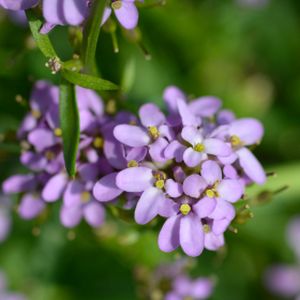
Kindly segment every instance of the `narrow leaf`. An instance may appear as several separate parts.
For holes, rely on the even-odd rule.
[[[84,64],[86,67],[88,72],[94,75],[97,75],[97,70],[95,60],[97,45],[100,33],[102,20],[105,8],[108,4],[108,0],[97,0],[99,1],[94,1],[91,8],[91,12],[84,30],[83,37],[83,47],[82,52]]]
[[[38,47],[45,57],[49,58],[53,57],[57,57],[57,53],[55,51],[48,35],[44,34],[40,34],[40,29],[42,26],[43,22],[37,16],[34,10],[32,9],[28,9],[30,10],[26,10],[26,14],[32,34],[35,41]]]
[[[68,70],[64,69],[61,74],[68,81],[74,84],[74,85],[78,85],[82,87],[100,91],[117,90],[119,87],[115,84],[109,81],[100,78],[85,74],[73,72]]]
[[[68,173],[71,177],[74,177],[76,172],[76,159],[79,141],[80,130],[79,119],[79,115],[77,105],[74,85],[73,85],[63,79],[60,88],[60,101],[59,105],[60,111],[60,124],[62,131],[63,147],[64,157],[66,169]]]

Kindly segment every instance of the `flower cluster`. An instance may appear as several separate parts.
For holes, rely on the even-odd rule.
[[[268,289],[273,293],[277,295],[281,296],[285,298],[299,300],[300,298],[300,217],[298,216],[291,220],[288,226],[287,233],[288,242],[295,255],[297,259],[297,264],[291,265],[287,265],[281,264],[272,266],[268,268],[265,274],[265,282]]]
[[[110,154],[115,162],[113,166],[118,170],[100,179],[94,187],[94,197],[101,202],[113,201],[123,192],[127,198],[130,194],[137,202],[135,209],[135,221],[139,224],[146,224],[159,215],[166,220],[160,232],[158,240],[160,249],[166,252],[170,252],[180,246],[188,256],[197,256],[201,254],[204,248],[211,250],[216,250],[224,244],[224,233],[235,216],[235,209],[233,204],[243,197],[245,187],[253,182],[263,184],[266,178],[265,172],[258,161],[248,147],[256,144],[261,140],[263,133],[263,127],[260,122],[254,119],[236,119],[231,111],[220,110],[221,101],[213,97],[202,97],[189,103],[182,91],[175,87],[170,87],[165,90],[164,99],[168,107],[169,113],[166,117],[156,105],[150,103],[142,106],[139,111],[139,120],[134,120],[129,123],[119,124],[114,127],[110,143],[111,150]]]
[[[141,294],[147,294],[149,299],[166,300],[176,300],[189,299],[202,300],[210,298],[213,292],[215,285],[214,279],[207,277],[199,277],[192,279],[188,274],[190,267],[192,267],[193,262],[185,259],[180,259],[171,264],[171,263],[159,265],[154,271],[148,272],[145,270],[141,270],[137,269],[136,274],[139,281],[142,285]]]
[[[40,31],[43,33],[47,33],[54,27],[57,25],[66,25],[77,26],[83,24],[89,14],[89,9],[93,0],[42,0],[43,14],[46,22]],[[136,28],[138,21],[138,11],[135,5],[135,0],[111,0],[110,6],[105,8],[102,23],[103,24],[107,21],[113,10],[117,19],[124,28],[130,30]],[[38,5],[39,0],[0,0],[0,6],[6,9],[18,11],[19,10],[25,10]]]
[[[21,163],[32,170],[32,174],[12,176],[3,183],[4,193],[22,193],[18,212],[25,219],[33,218],[44,210],[46,204],[62,198],[61,221],[67,227],[77,226],[83,216],[91,226],[97,227],[102,224],[104,217],[103,203],[115,204],[120,198],[127,199],[123,209],[134,209],[134,217],[136,222],[143,225],[160,216],[166,219],[158,238],[159,247],[162,251],[169,252],[180,246],[188,256],[199,256],[204,248],[215,251],[224,244],[224,233],[235,217],[235,208],[233,204],[243,197],[245,187],[254,182],[262,185],[265,180],[265,172],[248,147],[258,143],[263,136],[263,128],[260,122],[254,119],[236,119],[232,112],[221,109],[221,101],[213,97],[202,97],[189,103],[182,91],[175,87],[170,87],[165,90],[164,97],[169,112],[167,116],[155,105],[150,103],[142,106],[139,111],[139,118],[127,112],[120,112],[112,118],[105,114],[101,99],[92,91],[77,87],[76,91],[79,110],[81,135],[77,160],[77,175],[75,179],[69,179],[65,172],[62,150],[61,132],[58,119],[58,88],[42,81],[37,83],[30,100],[31,112],[26,115],[18,133],[22,147]]]
[[[103,141],[102,136],[102,126],[107,123],[102,101],[95,92],[76,86],[76,93],[79,110],[81,135],[77,165],[78,173],[75,179],[69,179],[65,171],[62,149],[61,130],[59,126],[59,116],[58,107],[59,93],[58,88],[43,81],[37,82],[30,99],[30,111],[25,117],[18,132],[18,138],[20,139],[22,151],[20,159],[21,163],[29,169],[32,173],[15,175],[7,179],[3,184],[3,192],[7,194],[21,193],[21,199],[18,209],[19,215],[25,219],[32,219],[41,213],[45,208],[47,203],[56,201],[63,197],[63,204],[61,210],[61,222],[67,227],[73,227],[77,225],[83,216],[91,226],[98,227],[103,223],[105,212],[103,206],[93,198],[91,192],[94,182],[101,176],[112,171],[102,152]]]

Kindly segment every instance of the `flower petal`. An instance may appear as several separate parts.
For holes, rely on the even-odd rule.
[[[201,97],[192,101],[189,105],[189,109],[195,113],[195,115],[197,115],[203,117],[210,117],[212,116],[220,109],[221,105],[221,100],[215,97],[211,96],[204,96],[206,97]]]
[[[165,252],[170,252],[176,249],[179,245],[179,239],[180,219],[181,219],[178,215],[174,215],[166,220],[159,234],[158,241],[159,246],[160,250],[161,250]]]
[[[221,181],[217,188],[218,193],[222,199],[226,200],[230,202],[235,202],[239,200],[242,196],[244,192],[244,186],[239,180],[231,179],[225,179]]]
[[[60,173],[50,178],[50,179],[47,183],[43,189],[42,193],[42,197],[45,201],[49,202],[53,202],[59,199],[62,195],[66,187],[68,180],[66,174]]]
[[[160,202],[165,200],[162,190],[159,189],[154,187],[151,187],[146,190],[143,193],[137,203],[137,205],[135,211],[135,221],[139,224],[145,224],[149,222],[154,218],[156,217],[159,211],[160,203]]]
[[[244,145],[252,145],[257,143],[261,140],[264,133],[264,129],[262,124],[258,120],[250,118],[245,118],[243,119],[239,119],[234,121],[230,124],[229,131],[230,136],[234,135],[239,137]]]
[[[53,132],[48,129],[39,128],[30,132],[28,136],[28,140],[35,148],[38,152],[44,151],[45,149],[50,147],[56,144],[58,141],[57,137],[55,136]]]
[[[22,198],[20,204],[18,208],[18,212],[21,217],[28,220],[34,218],[42,212],[45,207],[45,203],[41,198],[36,196],[32,194],[25,194]]]
[[[110,201],[118,197],[123,191],[117,187],[116,182],[116,178],[118,174],[119,173],[115,172],[107,175],[101,178],[95,185],[93,189],[93,194],[96,199],[101,202],[105,202]]]
[[[186,102],[182,99],[179,99],[178,97],[177,101],[178,111],[182,121],[182,124],[185,126],[199,126],[201,123],[201,118],[197,118],[189,108]]]
[[[164,151],[168,145],[169,144],[167,140],[164,138],[159,137],[155,142],[149,145],[149,153],[151,157],[154,162],[164,162],[168,159],[164,156]]]
[[[28,174],[30,175],[15,175],[10,177],[3,182],[2,189],[5,194],[19,193],[21,192],[30,191],[36,188],[37,183],[34,175]]]
[[[192,174],[185,179],[183,183],[183,190],[185,194],[193,198],[199,198],[201,194],[207,186],[207,184],[205,181],[200,175],[196,174]]]
[[[60,213],[60,218],[61,222],[64,226],[68,228],[72,228],[76,226],[80,223],[82,216],[82,210],[81,206],[73,206],[65,207],[67,206],[62,206]]]
[[[131,167],[133,168],[128,168],[123,170],[119,172],[116,178],[116,184],[119,189],[129,192],[142,192],[153,185],[154,180],[152,171],[150,168],[144,167]]]
[[[173,198],[177,198],[181,196],[183,192],[183,190],[182,185],[172,179],[167,179],[165,183],[165,188],[166,192],[169,196]]]
[[[235,211],[234,206],[230,203],[218,197],[216,206],[215,208],[211,215],[209,216],[210,218],[218,220],[226,218],[232,220],[235,216]]]
[[[203,218],[208,217],[213,212],[215,208],[217,203],[216,199],[207,197],[203,197],[205,198],[200,199],[197,203],[193,205],[193,210],[198,217]]]
[[[200,255],[202,252],[204,248],[204,233],[201,221],[194,214],[190,213],[189,215],[181,217],[180,224],[180,231],[179,235],[180,239],[180,244],[183,250],[187,255],[195,257]]]
[[[225,241],[224,240],[224,236],[223,234],[217,235],[215,233],[211,232],[205,234],[205,238],[204,245],[205,243],[205,248],[209,250],[214,251],[218,250],[220,247],[224,246]]]
[[[204,162],[201,167],[201,174],[203,178],[204,178],[208,185],[212,185],[221,180],[222,178],[222,172],[220,166],[214,161],[210,160]]]
[[[83,210],[83,214],[85,219],[89,225],[96,228],[101,226],[104,222],[105,216],[105,212],[104,208],[101,204],[94,201],[91,202],[84,206]]]
[[[182,138],[193,146],[199,143],[202,143],[203,141],[203,137],[199,130],[196,128],[192,126],[185,126],[182,131],[181,134],[181,136]]]
[[[81,204],[82,198],[82,194],[85,190],[85,189],[84,185],[77,180],[71,180],[67,185],[65,191],[64,190],[63,201],[65,206],[71,206],[75,205],[76,206]]]
[[[184,102],[186,98],[185,94],[177,87],[175,86],[170,86],[165,89],[163,94],[163,98],[167,106],[169,113],[174,114],[178,114],[178,110],[177,99],[182,99]]]
[[[114,9],[114,12],[117,18],[120,23],[124,28],[129,30],[133,29],[137,26],[138,20],[138,11],[134,3],[124,2],[126,1],[121,1],[122,5],[121,8],[117,9]]]
[[[176,162],[182,162],[183,158],[183,154],[186,148],[185,146],[180,143],[176,140],[174,140],[166,147],[164,151],[164,155],[166,158],[167,159],[175,159]]]
[[[146,127],[153,126],[157,127],[165,122],[165,116],[161,111],[155,104],[151,103],[147,103],[147,104],[142,105],[139,111],[139,117],[141,121],[142,125]]]
[[[194,150],[192,150],[194,149],[190,147],[185,150],[183,155],[183,159],[185,163],[188,167],[195,167],[206,157],[205,154],[198,152]]]
[[[138,126],[132,125],[123,124],[121,125],[117,125],[114,129],[114,135],[117,140],[126,145],[133,147],[138,147],[145,146],[149,144],[151,140],[150,137],[144,129]]]
[[[240,149],[236,152],[239,158],[239,162],[244,171],[249,178],[255,182],[259,184],[264,184],[266,180],[266,175],[264,170],[260,163],[257,159],[252,153],[251,151],[244,147]]]
[[[222,141],[218,139],[210,138],[204,140],[205,151],[206,153],[218,156],[229,156],[232,152],[232,151],[229,145]]]

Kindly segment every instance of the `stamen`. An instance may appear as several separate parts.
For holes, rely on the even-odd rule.
[[[112,6],[113,9],[120,9],[122,6],[122,1],[116,1],[112,2],[111,6]]]
[[[48,160],[50,161],[54,159],[55,155],[52,151],[46,151],[45,156],[47,159]]]
[[[137,167],[138,166],[138,162],[135,160],[131,160],[127,163],[127,167],[129,168],[133,167]]]
[[[242,145],[242,141],[241,140],[238,136],[234,135],[230,137],[230,142],[233,147],[237,147]]]
[[[81,195],[81,201],[82,203],[86,203],[89,202],[90,198],[90,193],[88,191],[84,191]]]
[[[149,126],[148,129],[149,134],[153,139],[157,139],[158,138],[160,134],[157,127],[155,126]]]
[[[94,147],[98,149],[101,149],[102,148],[104,143],[103,138],[99,137],[96,137],[93,142]]]
[[[52,74],[54,74],[58,73],[61,69],[62,66],[60,61],[59,58],[55,57],[52,58],[51,57],[45,65],[46,67],[50,68]]]
[[[188,204],[181,204],[180,209],[179,209],[181,213],[185,216],[189,214],[191,210],[191,206]]]
[[[216,194],[214,190],[212,189],[207,189],[205,193],[207,197],[208,196],[209,198],[213,198],[216,197]]]
[[[196,151],[198,152],[202,152],[206,149],[205,148],[204,144],[199,143],[197,144],[192,148]]]
[[[211,228],[208,224],[204,224],[203,227],[204,232],[206,233],[210,233],[211,232]]]
[[[62,136],[62,132],[61,128],[55,128],[54,131],[55,136],[60,137]]]
[[[157,187],[159,189],[163,189],[165,184],[164,180],[161,179],[161,180],[156,181],[155,183],[155,187]]]
[[[42,116],[41,115],[40,111],[36,110],[32,110],[31,113],[34,118],[38,119]]]

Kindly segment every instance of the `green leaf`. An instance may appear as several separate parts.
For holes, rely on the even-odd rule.
[[[102,19],[104,12],[105,7],[109,4],[107,0],[99,0],[93,2],[91,10],[83,35],[83,47],[82,52],[84,65],[86,66],[88,72],[95,75],[97,74],[97,69],[95,61],[97,46],[101,28]]]
[[[80,131],[79,119],[79,115],[78,110],[75,93],[75,87],[70,83],[64,80],[63,79],[60,88],[60,100],[59,104],[60,114],[60,124],[62,132],[63,146],[64,157],[66,169],[68,173],[71,177],[74,177],[76,172],[76,157],[78,148]]]
[[[120,88],[115,84],[109,81],[100,78],[85,74],[73,72],[68,70],[64,69],[61,73],[64,78],[68,81],[76,85],[78,85],[82,87],[100,91],[117,90]]]
[[[57,57],[57,54],[47,34],[40,34],[40,30],[43,24],[43,23],[39,17],[38,18],[34,10],[35,9],[28,9],[30,10],[26,10],[26,14],[29,24],[34,40],[35,40],[38,47],[45,57],[49,58],[53,57]]]

